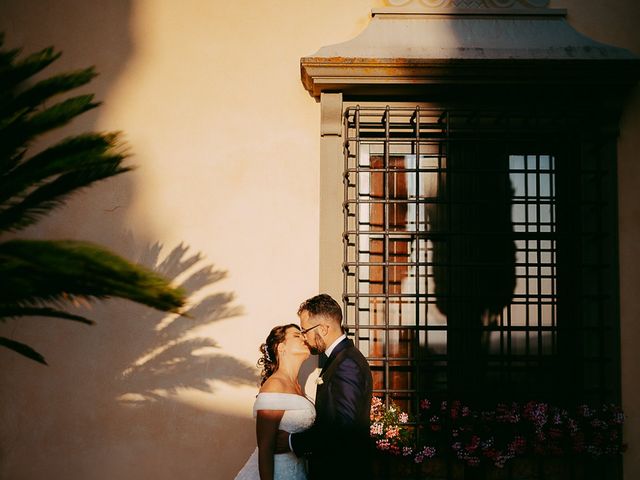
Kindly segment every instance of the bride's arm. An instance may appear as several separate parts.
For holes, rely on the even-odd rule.
[[[274,476],[274,456],[276,448],[276,439],[281,418],[284,414],[284,410],[257,410],[256,428],[257,442],[259,451],[258,460],[259,472],[261,480],[273,480]]]

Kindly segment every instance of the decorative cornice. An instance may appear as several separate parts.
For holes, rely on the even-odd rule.
[[[400,15],[404,16],[409,15],[416,16],[420,15],[477,16],[566,16],[566,9],[555,9],[549,8],[549,0],[385,0],[385,7],[372,9],[372,16],[382,15],[395,16]]]
[[[491,8],[544,8],[549,6],[549,0],[386,0],[387,6],[392,7],[420,7],[422,6],[431,9],[444,8],[448,9],[453,8],[459,9],[470,8],[474,9]]]
[[[479,16],[502,16],[506,15],[517,16],[566,16],[566,9],[549,9],[549,0],[385,0],[385,7],[372,9],[372,15],[388,15],[392,16],[399,15],[418,15]]]
[[[396,59],[331,59],[305,58],[301,66],[303,84],[312,97],[319,98],[322,92],[341,92],[350,97],[375,97],[380,95],[386,98],[423,95],[430,91],[439,92],[442,88],[492,86],[503,88],[518,86],[521,92],[530,92],[537,88],[555,89],[565,86],[573,91],[585,87],[589,89],[606,86],[613,92],[623,92],[640,77],[640,64],[630,61],[622,62],[615,60],[600,62],[585,60],[571,62],[552,60],[453,60],[431,59],[418,60]]]
[[[346,95],[389,95],[396,91],[398,96],[418,92],[424,93],[426,88],[460,85],[545,85],[621,87],[635,83],[640,75],[640,59],[627,50],[597,42],[577,32],[567,22],[563,11],[546,8],[547,0],[412,0],[422,6],[418,9],[407,0],[386,0],[392,5],[373,13],[373,18],[365,30],[357,37],[343,43],[323,47],[313,55],[301,59],[302,82],[313,97],[318,98],[322,92],[342,92]]]

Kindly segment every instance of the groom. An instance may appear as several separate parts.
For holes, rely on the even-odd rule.
[[[372,375],[366,359],[347,336],[342,327],[342,311],[337,302],[327,294],[321,294],[307,300],[299,307],[298,314],[305,339],[312,353],[326,355],[326,359],[317,383],[316,404],[316,421],[311,429],[298,433],[279,432],[277,454],[291,450],[298,456],[307,456],[309,461],[309,476],[311,480],[348,479],[371,479],[371,444],[369,434],[372,391]]]

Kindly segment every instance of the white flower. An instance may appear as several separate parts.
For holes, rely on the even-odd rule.
[[[321,385],[325,382],[323,382],[323,378],[321,376],[316,379],[316,383],[317,385]]]

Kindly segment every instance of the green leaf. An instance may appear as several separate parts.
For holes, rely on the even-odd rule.
[[[30,115],[22,114],[14,121],[0,130],[0,158],[10,156],[16,151],[25,146],[36,137],[41,134],[65,125],[75,117],[100,105],[93,102],[93,95],[83,95],[67,99],[41,111],[36,112]],[[28,108],[21,111],[27,112]]]
[[[0,118],[8,116],[15,112],[23,110],[31,112],[42,108],[45,101],[55,96],[86,84],[90,82],[97,74],[93,67],[85,69],[56,75],[41,81],[19,93],[12,92],[0,97]]]
[[[94,95],[88,94],[67,99],[31,116],[29,120],[29,126],[32,130],[33,135],[42,133],[64,125],[77,116],[100,105],[92,102]]]
[[[13,62],[17,57],[21,50],[16,48],[17,49],[5,50],[0,50],[0,71],[13,63]],[[4,46],[4,32],[0,32],[0,47]]]
[[[121,167],[122,156],[103,156],[102,164],[64,174],[51,181],[37,188],[18,203],[11,205],[0,212],[0,231],[17,231],[34,223],[42,216],[62,205],[69,195],[100,180],[113,177],[117,175],[131,170],[131,167]]]
[[[17,62],[12,61],[7,65],[0,66],[0,91],[7,91],[13,89],[30,77],[41,71],[60,57],[61,53],[54,51],[52,47],[48,47],[38,52],[32,54]]]
[[[4,337],[0,337],[0,346],[3,346],[20,354],[30,359],[42,364],[47,365],[47,363],[42,355],[27,345]]]
[[[89,325],[93,325],[95,322],[84,317],[59,310],[46,307],[25,307],[15,306],[11,307],[5,306],[0,306],[0,320],[28,316],[50,317],[74,321]]]
[[[76,297],[95,298],[117,297],[129,299],[165,311],[178,312],[184,303],[184,292],[171,286],[167,280],[142,267],[132,264],[103,248],[86,242],[66,241],[11,240],[0,244],[0,304],[24,306],[41,304],[50,301],[58,301]]]
[[[106,162],[110,162],[119,156],[121,160],[125,158],[124,153],[119,153],[115,150],[118,145],[117,133],[102,134],[94,133],[89,133],[68,138],[49,148],[0,175],[0,204],[15,196],[40,185],[49,178],[76,170],[90,169]],[[104,155],[110,150],[113,157]]]

